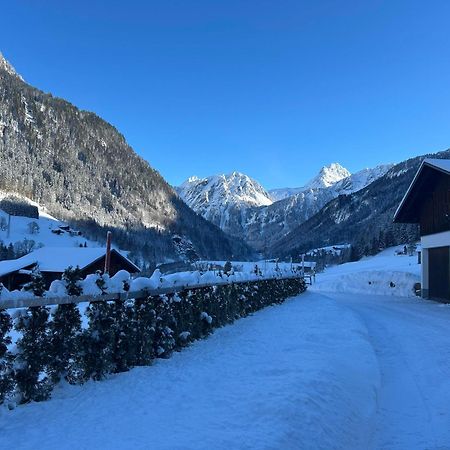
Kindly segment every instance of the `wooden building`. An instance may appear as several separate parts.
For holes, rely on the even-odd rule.
[[[63,273],[69,266],[81,268],[83,278],[84,277],[99,270],[103,272],[105,266],[106,248],[63,247],[65,248],[48,247],[43,247],[20,258],[13,260],[0,261],[0,281],[7,289],[12,290],[19,289],[30,280],[31,271],[38,266],[45,279],[47,288],[50,286],[51,282],[57,279],[61,279]],[[113,249],[111,251],[110,269],[109,274],[112,276],[120,270],[125,270],[132,274],[140,272],[139,268],[127,258],[117,250]]]
[[[425,159],[421,165],[395,214],[394,222],[401,223],[416,223],[420,225],[420,229],[422,253],[421,259],[422,265],[422,297],[436,299],[441,301],[450,302],[450,160],[434,159]]]

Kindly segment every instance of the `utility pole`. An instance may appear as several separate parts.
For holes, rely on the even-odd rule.
[[[106,250],[105,259],[105,267],[104,272],[105,274],[109,274],[110,270],[111,256],[111,247],[112,235],[111,231],[108,231],[107,234]]]

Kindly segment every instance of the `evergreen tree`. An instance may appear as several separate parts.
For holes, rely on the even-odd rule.
[[[136,329],[133,321],[134,315],[133,304],[130,302],[116,301],[111,305],[112,311],[114,341],[113,356],[113,372],[118,373],[128,371],[135,364],[136,358],[136,353],[137,349],[134,344],[135,338],[135,333]]]
[[[20,403],[26,403],[32,401],[41,401],[49,398],[52,386],[48,374],[48,365],[50,357],[49,346],[48,324],[49,310],[45,307],[30,307],[26,311],[19,319],[15,329],[23,334],[17,343],[18,354],[16,358],[16,373],[15,375],[17,386],[21,396]]]
[[[86,313],[88,320],[88,329],[83,333],[84,359],[84,377],[87,379],[91,378],[98,381],[106,377],[106,375],[114,371],[114,348],[115,340],[112,314],[110,306],[106,301],[99,301],[97,302],[91,302],[88,307]]]
[[[53,314],[50,326],[50,347],[51,357],[49,365],[49,369],[53,383],[57,383],[62,378],[73,384],[81,380],[81,371],[79,357],[80,351],[81,317],[78,308],[76,304],[64,304],[58,306]]]
[[[232,272],[232,265],[230,261],[227,261],[224,266],[223,271],[225,275],[229,276]]]
[[[96,274],[97,275],[97,279],[95,282],[96,284],[99,288],[101,290],[102,294],[106,292],[106,282],[105,278],[106,274],[102,274],[101,271],[97,271]]]
[[[41,274],[38,264],[33,269],[31,275],[31,281],[26,284],[23,288],[26,291],[32,291],[34,295],[39,297],[43,297],[46,290],[45,282],[42,273]]]
[[[132,324],[133,334],[133,345],[136,360],[134,365],[141,366],[149,365],[156,356],[154,350],[154,345],[156,322],[156,312],[151,297],[146,298],[139,298],[134,301],[134,316]]]
[[[173,350],[175,346],[175,340],[173,334],[173,330],[170,326],[174,326],[174,319],[171,306],[170,305],[170,299],[164,295],[153,297],[156,314],[154,338],[153,341],[154,352],[157,357],[167,357]]]
[[[80,296],[82,293],[82,288],[79,282],[83,279],[81,271],[79,267],[74,268],[70,265],[64,272],[61,279],[65,282],[66,288],[68,295],[75,296]]]
[[[14,247],[12,243],[11,242],[8,246],[7,251],[7,255],[6,259],[14,259],[16,257],[15,254]]]
[[[13,372],[12,368],[13,358],[11,354],[8,350],[8,347],[11,343],[11,338],[8,334],[12,327],[12,322],[10,317],[6,311],[0,310],[0,406],[11,392],[14,386],[13,379]],[[3,286],[0,283],[0,292]]]

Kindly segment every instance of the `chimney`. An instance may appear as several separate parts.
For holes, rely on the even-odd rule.
[[[108,231],[107,234],[106,248],[105,263],[105,267],[104,272],[105,274],[109,274],[110,270],[111,254],[111,247],[112,235],[111,231]]]

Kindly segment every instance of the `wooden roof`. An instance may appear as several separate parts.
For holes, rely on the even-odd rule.
[[[439,178],[436,174],[442,174],[450,176],[450,160],[446,159],[424,159],[413,180],[402,200],[394,216],[394,223],[420,223],[420,208],[424,201],[431,196]]]

